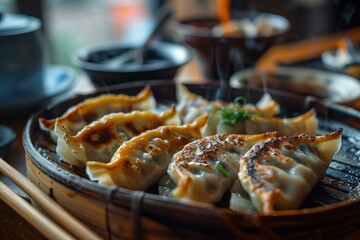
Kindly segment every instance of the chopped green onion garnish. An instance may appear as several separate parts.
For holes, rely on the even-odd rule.
[[[220,163],[216,163],[215,165],[216,169],[220,171],[225,177],[229,177],[230,175],[230,174]]]
[[[224,107],[220,110],[220,112],[222,119],[225,124],[234,125],[239,121],[243,121],[249,118],[252,118],[258,116],[254,113],[252,113],[245,110],[240,107],[241,106],[236,105],[235,106],[230,108]]]
[[[257,114],[247,111],[240,107],[240,105],[242,105],[246,104],[246,100],[244,97],[238,96],[234,101],[234,102],[233,106],[229,107],[222,107],[220,111],[223,123],[230,125],[234,125],[239,121],[243,121],[249,118],[257,117]]]
[[[235,98],[234,103],[235,104],[245,105],[247,102],[246,98],[242,97],[243,96],[239,96]]]

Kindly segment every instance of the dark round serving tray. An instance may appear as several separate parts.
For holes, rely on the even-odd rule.
[[[327,175],[313,190],[299,210],[277,211],[275,215],[268,216],[246,212],[234,212],[221,205],[200,204],[188,205],[171,198],[159,197],[155,186],[145,192],[128,190],[116,187],[103,186],[89,180],[83,170],[76,169],[59,160],[55,152],[55,147],[46,133],[40,130],[38,123],[38,117],[51,118],[59,116],[71,106],[87,98],[108,92],[135,95],[143,89],[144,83],[123,84],[104,89],[100,89],[91,94],[78,96],[49,106],[39,111],[30,118],[24,131],[23,141],[26,153],[27,166],[29,179],[71,212],[103,236],[110,239],[143,237],[162,238],[206,237],[217,238],[221,237],[280,238],[303,238],[307,237],[324,238],[334,238],[354,233],[360,223],[360,200],[359,193],[360,173],[360,113],[335,104],[320,101],[310,97],[305,98],[274,90],[271,91],[273,98],[281,104],[281,116],[294,116],[313,107],[317,112],[320,122],[318,134],[323,134],[340,128],[344,129],[341,149],[334,157],[327,171]],[[160,104],[169,104],[175,102],[175,83],[167,81],[152,81],[145,84],[151,85],[155,97]],[[206,85],[188,84],[190,90],[212,100],[218,96],[219,84],[214,83]],[[250,102],[254,102],[262,96],[262,90],[248,89],[230,89],[225,95],[228,100],[240,95],[245,96]]]

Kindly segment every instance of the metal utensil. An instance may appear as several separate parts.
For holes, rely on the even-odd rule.
[[[354,44],[350,39],[345,39],[344,42],[345,40],[346,47],[348,51],[348,52],[352,58],[355,63],[360,64],[360,55],[359,51]]]

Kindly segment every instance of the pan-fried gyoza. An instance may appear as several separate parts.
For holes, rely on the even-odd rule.
[[[133,111],[130,113],[112,113],[104,116],[100,119],[86,126],[73,137],[67,127],[56,121],[55,128],[55,133],[58,138],[56,151],[63,160],[73,165],[80,166],[85,166],[87,161],[109,162],[114,153],[122,143],[148,130],[156,128],[165,125],[180,125],[180,120],[174,105],[173,107],[165,111],[160,115],[147,111]]]
[[[164,106],[158,106],[150,87],[146,87],[136,96],[107,94],[86,100],[74,106],[57,118],[47,120],[43,118],[39,119],[40,128],[48,133],[57,141],[56,152],[66,162],[83,171],[84,167],[89,179],[104,185],[114,185],[133,190],[147,190],[155,184],[159,185],[159,193],[177,199],[203,202],[216,204],[224,199],[223,195],[230,191],[230,208],[237,211],[249,210],[272,214],[276,210],[297,208],[315,185],[323,177],[331,159],[341,144],[341,130],[324,136],[316,136],[318,121],[315,110],[311,110],[291,118],[282,118],[276,115],[280,112],[280,106],[268,93],[256,104],[250,104],[240,97],[230,103],[219,100],[211,101],[190,91],[186,86],[179,84],[176,89],[176,101],[173,108],[158,113]]]
[[[105,94],[88,99],[68,109],[62,116],[52,119],[48,119],[40,118],[39,121],[40,128],[45,131],[49,131],[54,139],[57,139],[54,133],[55,123],[57,122],[68,129],[71,135],[75,135],[84,127],[94,121],[110,113],[123,112],[127,113],[136,110],[145,110],[149,111],[155,108],[156,102],[151,89],[148,85],[136,96],[130,96],[123,94]]]
[[[276,137],[276,133],[265,133],[267,134],[251,135],[225,134],[220,134],[206,137],[192,142],[188,144],[180,151],[175,154],[168,168],[168,173],[177,185],[171,194],[177,198],[210,203],[217,203],[229,189],[237,177],[239,166],[239,159],[256,143],[264,141],[269,138]]]
[[[208,136],[221,133],[253,134],[258,134],[271,131],[276,131],[279,136],[295,135],[303,133],[311,135],[315,134],[318,127],[318,121],[314,109],[307,112],[296,117],[290,118],[283,118],[267,117],[253,116],[249,115],[244,119],[237,121],[232,124],[224,121],[219,113],[215,112],[209,113],[209,118],[207,126],[204,131],[204,136]]]
[[[87,162],[87,166],[86,171],[91,180],[95,180],[102,184],[109,185],[116,185],[130,189],[145,190],[158,181],[163,174],[165,174],[169,163],[173,155],[180,150],[188,143],[194,140],[202,137],[201,130],[206,125],[207,116],[197,119],[193,124],[177,126],[164,126],[151,130],[145,132],[124,143],[120,147],[113,156],[110,163],[92,162]]]
[[[205,129],[203,135],[208,136],[223,133],[248,134],[259,134],[267,132],[276,131],[280,136],[293,135],[304,133],[314,135],[317,128],[318,122],[315,111],[311,110],[296,117],[290,118],[282,118],[274,117],[279,111],[279,105],[267,94],[255,105],[251,104],[247,104],[242,101],[236,101],[233,103],[229,103],[217,101],[213,102],[209,102],[202,97],[191,92],[184,86],[181,85],[177,89],[178,106],[179,112],[184,122],[190,122],[200,116],[207,115],[209,116],[207,127]]]
[[[208,114],[215,110],[219,110],[223,107],[232,107],[233,103],[229,103],[222,101],[217,100],[212,102],[207,100],[201,96],[191,92],[185,85],[179,84],[177,87],[176,92],[178,105],[177,106],[180,115],[184,123],[190,123],[199,117]],[[245,111],[264,117],[272,117],[279,113],[279,104],[273,100],[269,93],[264,95],[255,105],[253,104],[243,103],[240,107]]]
[[[240,160],[240,167],[238,177],[242,187],[246,191],[246,195],[233,195],[238,201],[245,202],[240,198],[246,198],[256,210],[265,214],[272,214],[276,210],[295,209],[299,207],[315,185],[318,182],[324,177],[327,169],[335,153],[340,149],[342,131],[341,129],[323,136],[311,136],[303,134],[295,136],[288,136],[265,140],[267,141],[254,145]],[[244,210],[241,205],[238,205],[236,210]],[[247,203],[244,208],[248,208]]]

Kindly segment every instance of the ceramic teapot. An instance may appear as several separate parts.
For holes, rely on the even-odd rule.
[[[41,31],[41,23],[39,19],[25,15],[6,13],[0,13],[0,100],[7,100],[10,98],[14,98],[28,96],[32,96],[39,94],[43,91],[44,58]]]

